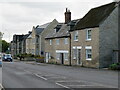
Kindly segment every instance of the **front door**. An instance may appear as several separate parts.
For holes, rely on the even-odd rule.
[[[61,60],[61,64],[64,64],[64,57],[63,53],[60,54]]]
[[[77,52],[77,64],[80,64],[81,62],[81,49],[78,49]]]

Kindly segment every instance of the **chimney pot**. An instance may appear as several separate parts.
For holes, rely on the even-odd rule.
[[[65,24],[69,23],[71,20],[71,14],[70,9],[69,11],[67,7],[66,9],[65,16]]]

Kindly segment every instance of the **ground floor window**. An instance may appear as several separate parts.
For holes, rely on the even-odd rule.
[[[56,59],[59,60],[60,60],[60,53],[56,53]]]
[[[86,49],[86,60],[92,60],[92,50],[90,49]]]
[[[73,49],[73,59],[76,59],[77,55],[77,49]]]
[[[64,60],[68,60],[68,53],[64,53]]]
[[[32,54],[34,54],[34,49],[32,49]]]

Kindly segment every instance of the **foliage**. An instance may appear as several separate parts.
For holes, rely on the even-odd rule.
[[[4,53],[8,51],[9,45],[9,43],[4,40],[2,40],[2,52],[4,52]]]
[[[27,54],[28,53],[24,54],[18,54],[17,57],[20,57],[25,58],[30,57],[38,59],[44,59],[44,57],[42,57],[39,55]]]
[[[114,63],[116,64],[111,64],[109,67],[109,69],[114,70],[120,70],[120,63]]]

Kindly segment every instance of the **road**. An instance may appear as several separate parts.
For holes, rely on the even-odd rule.
[[[64,88],[68,89],[75,88],[118,88],[118,73],[117,71],[103,70],[94,69],[78,67],[64,66],[59,65],[43,64],[38,64],[31,62],[5,62],[3,63],[2,76],[2,83],[5,88],[42,88]]]

